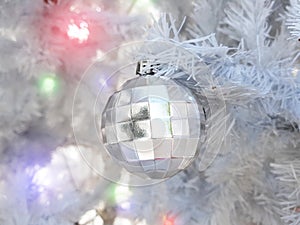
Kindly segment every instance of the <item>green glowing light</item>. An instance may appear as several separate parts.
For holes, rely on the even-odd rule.
[[[119,185],[115,184],[111,184],[106,191],[106,197],[107,199],[110,204],[119,204],[125,202],[130,199],[130,198],[132,195],[132,193],[129,187]]]
[[[54,74],[44,74],[39,80],[38,84],[40,92],[43,94],[48,95],[52,95],[56,93],[58,89],[59,83],[58,77]]]

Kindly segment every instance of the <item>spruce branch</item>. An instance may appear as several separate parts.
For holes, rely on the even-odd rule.
[[[268,23],[268,19],[271,14],[274,1],[270,1],[250,0],[252,1],[243,0],[239,1],[235,0],[230,2],[229,2],[225,11],[226,16],[222,25],[221,31],[232,39],[237,41],[238,43],[242,40],[244,40],[244,43],[247,49],[258,50],[263,47],[269,45],[270,35],[269,37],[270,27]]]
[[[194,4],[194,10],[191,16],[191,20],[189,24],[188,25],[188,31],[190,34],[192,38],[196,38],[205,36],[209,35],[213,33],[217,33],[217,29],[219,25],[219,22],[224,15],[224,12],[220,9],[224,8],[225,4],[229,1],[227,0],[197,0]]]
[[[291,0],[291,4],[288,8],[287,6],[288,13],[287,11],[287,20],[286,25],[287,25],[293,39],[298,39],[299,41],[300,35],[300,2],[296,0]]]

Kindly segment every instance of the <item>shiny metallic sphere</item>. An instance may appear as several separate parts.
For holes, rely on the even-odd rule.
[[[120,91],[116,92],[110,97],[102,114],[101,130],[104,144],[109,154],[131,173],[144,177],[148,177],[154,179],[164,179],[172,176],[189,166],[198,155],[199,151],[201,129],[201,118],[203,115],[202,109],[192,92],[187,88],[172,79],[167,79],[163,77],[149,76],[140,76],[126,82],[122,87]]]

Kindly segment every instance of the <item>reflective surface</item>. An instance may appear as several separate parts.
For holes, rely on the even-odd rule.
[[[150,76],[138,77],[126,82],[122,87],[121,91],[114,93],[110,98],[102,114],[102,133],[104,144],[111,156],[115,159],[130,172],[141,176],[145,176],[156,179],[160,179],[169,177],[186,168],[197,156],[199,147],[200,129],[200,115],[198,103],[192,93],[185,87],[172,80],[166,80],[165,78]]]

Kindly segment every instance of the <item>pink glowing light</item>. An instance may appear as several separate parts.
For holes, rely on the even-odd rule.
[[[163,225],[175,225],[175,221],[174,218],[170,218],[166,216],[164,216],[163,221]]]

